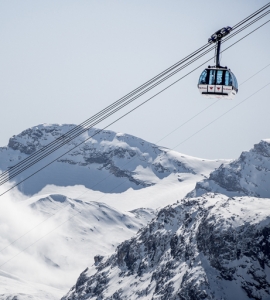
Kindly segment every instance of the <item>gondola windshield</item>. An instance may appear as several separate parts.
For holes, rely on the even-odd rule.
[[[217,69],[207,69],[202,72],[202,73],[199,79],[199,83],[197,84],[217,85],[234,86],[237,91],[238,89],[238,85],[237,80],[233,73],[229,70]]]

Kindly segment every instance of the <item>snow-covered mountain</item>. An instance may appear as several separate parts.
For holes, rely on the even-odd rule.
[[[184,155],[166,148],[160,147],[133,136],[109,131],[104,131],[94,136],[65,156],[19,186],[19,192],[12,193],[12,198],[0,203],[0,263],[1,267],[0,280],[0,299],[58,299],[67,292],[86,265],[91,265],[94,260],[99,261],[102,257],[113,253],[120,243],[133,236],[155,216],[155,209],[174,203],[176,198],[181,198],[195,187],[196,182],[206,177],[225,160],[205,160]],[[74,127],[76,125],[57,125],[40,125],[26,130],[10,139],[8,146],[0,148],[0,169],[5,170]],[[38,168],[95,134],[99,129],[92,129],[67,145],[30,171],[33,172]],[[27,171],[15,178],[15,183],[32,173]]]
[[[0,271],[0,286],[1,290],[0,295],[0,300],[49,300],[60,299],[62,295],[62,290],[53,287],[48,285],[42,284],[35,282],[31,282],[24,279],[25,276],[22,276],[22,278],[13,275],[7,272]]]
[[[0,299],[58,299],[67,291],[83,268],[93,260],[96,255],[103,256],[113,252],[119,243],[133,236],[137,231],[154,217],[154,211],[150,209],[140,209],[124,213],[102,203],[68,198],[59,194],[54,194],[41,198],[36,196],[19,204],[17,203],[9,204],[9,208],[5,208],[3,203],[0,208],[3,212],[0,212],[0,266],[4,271],[0,273]],[[30,224],[25,222],[24,218],[31,219]]]
[[[183,300],[192,299],[270,299],[270,199],[250,197],[240,197],[230,198],[224,195],[208,193],[200,197],[185,199],[176,204],[160,210],[157,217],[148,225],[139,231],[136,237],[126,241],[117,247],[116,253],[108,258],[104,258],[98,265],[85,270],[67,295],[62,300],[87,299],[179,299]]]
[[[264,140],[257,144],[249,151],[243,152],[237,161],[205,160],[184,155],[163,147],[156,146],[134,136],[107,131],[98,134],[98,129],[92,129],[66,146],[43,162],[45,164],[91,136],[97,134],[22,185],[13,196],[17,201],[0,203],[0,299],[41,299],[58,299],[67,292],[83,269],[89,266],[62,300],[96,299],[173,299],[189,300],[210,299],[270,299],[270,184],[270,140]],[[8,168],[74,127],[74,125],[39,125],[11,138],[8,146],[0,149],[0,170]],[[31,173],[26,172],[16,178],[16,182]]]
[[[19,186],[20,191],[28,195],[32,195],[38,192],[49,184],[60,186],[66,186],[83,185],[88,189],[109,193],[117,193],[125,191],[130,188],[135,189],[141,189],[158,183],[172,174],[208,175],[214,168],[220,165],[223,161],[213,161],[200,159],[182,155],[175,151],[149,143],[141,139],[127,134],[117,133],[111,131],[105,130],[101,132],[97,129],[91,129],[69,143],[36,165],[16,177],[15,180],[17,182],[31,174],[36,170],[87,139],[88,140],[54,163]],[[75,125],[54,125],[43,124],[28,129],[10,139],[7,147],[0,148],[0,170],[5,170],[14,165],[65,133],[75,127]]]
[[[229,163],[223,164],[216,170],[210,174],[210,177],[196,184],[196,189],[189,195],[195,196],[199,196],[207,192],[215,192],[225,194],[229,196],[233,196],[246,195],[258,197],[270,198],[270,139],[266,139],[257,144],[255,144],[252,150],[243,152],[238,159]]]
[[[270,141],[265,139],[248,152],[242,153],[239,159],[230,163],[224,164],[210,174],[209,178],[197,183],[196,188],[181,200],[160,210],[156,218],[138,232],[136,236],[120,244],[113,255],[103,258],[99,263],[93,265],[85,270],[63,300],[88,299],[153,299],[188,300],[211,299],[270,299],[270,199],[268,191],[269,187]]]

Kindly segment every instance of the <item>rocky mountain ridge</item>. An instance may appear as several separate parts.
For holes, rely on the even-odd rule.
[[[140,230],[136,236],[118,246],[115,254],[108,258],[103,260],[97,265],[85,270],[71,290],[62,300],[87,299],[163,299],[180,300],[193,299],[270,299],[270,218],[269,199],[249,197],[238,197],[232,198],[219,194],[208,193],[200,197],[183,199],[176,204],[160,210],[157,217],[148,225]]]
[[[211,172],[209,178],[197,183],[195,189],[190,194],[190,196],[199,196],[207,192],[215,192],[225,194],[231,196],[250,196],[270,198],[270,139],[266,139],[257,144],[249,151],[244,151],[237,160],[225,164],[221,164],[215,171]]]
[[[155,216],[154,210],[174,201],[177,194],[183,196],[194,187],[197,180],[205,177],[224,160],[205,160],[184,155],[163,147],[152,144],[131,135],[106,131],[96,134],[99,129],[92,129],[66,145],[49,159],[44,160],[44,164],[81,143],[81,145],[54,163],[19,186],[20,193],[14,192],[15,203],[9,199],[6,203],[0,202],[0,264],[11,259],[0,274],[0,299],[58,299],[67,292],[84,267],[94,260],[98,264],[103,256],[113,253],[117,245],[132,236]],[[44,124],[30,128],[11,138],[7,147],[0,148],[0,169],[5,170],[71,130],[75,125]],[[16,182],[43,166],[40,164],[28,172],[24,172],[16,178]],[[16,259],[12,256],[20,253]],[[30,259],[32,264],[27,263]]]
[[[139,230],[136,236],[120,244],[113,255],[103,259],[99,263],[88,268],[82,273],[76,283],[62,300],[89,299],[101,299],[105,300],[122,299],[196,300],[203,299],[227,300],[232,299],[270,299],[270,198],[269,192],[270,140],[265,140],[257,144],[249,151],[242,153],[239,159],[227,164],[222,165],[210,174],[209,178],[197,183],[196,188],[183,199],[174,204],[161,209],[156,217],[146,226]]]
[[[201,166],[205,165],[211,171],[223,161],[207,161],[182,155],[176,152],[163,147],[158,146],[128,134],[117,133],[107,130],[101,132],[97,129],[93,128],[67,144],[31,169],[32,172],[81,143],[78,147],[70,152],[42,171],[42,175],[38,174],[33,178],[26,182],[20,187],[23,192],[27,194],[33,194],[39,191],[48,184],[54,184],[60,186],[82,184],[89,188],[105,192],[110,192],[112,186],[120,185],[114,192],[123,192],[129,188],[138,189],[144,188],[155,184],[164,178],[170,175],[179,173],[196,174],[201,172]],[[73,129],[75,125],[42,124],[28,129],[10,139],[7,147],[0,148],[0,154],[1,158],[0,169],[5,170],[35,152],[62,135]],[[100,183],[105,176],[110,176],[111,185]],[[15,180],[19,181],[31,172],[26,170],[24,173],[16,177]]]

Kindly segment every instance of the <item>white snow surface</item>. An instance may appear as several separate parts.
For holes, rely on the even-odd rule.
[[[53,287],[27,281],[23,279],[0,270],[0,288],[1,286],[0,300],[39,300],[43,300],[47,299],[50,300],[54,300],[59,299],[62,295],[62,290],[54,288]]]
[[[197,181],[205,177],[226,160],[205,160],[184,155],[166,148],[160,147],[133,136],[107,131],[103,131],[24,183],[0,204],[0,267],[2,271],[0,275],[0,299],[11,299],[15,296],[19,299],[59,299],[59,294],[64,295],[72,285],[85,266],[93,264],[95,255],[108,255],[114,252],[118,244],[131,237],[155,216],[155,210],[173,203],[194,188]],[[4,170],[20,161],[24,158],[74,127],[75,125],[42,124],[28,129],[10,139],[8,147],[0,148],[0,168]],[[44,161],[43,165],[95,133],[99,129],[91,129],[82,136],[71,142],[60,151]],[[27,171],[14,179],[16,183],[31,173]],[[4,190],[11,186],[8,184],[1,188]]]
[[[131,237],[154,216],[154,211],[150,209],[138,209],[132,212],[121,212],[105,204],[97,202],[72,199],[59,194],[53,194],[42,198],[25,200],[21,203],[10,203],[8,208],[1,206],[0,239],[0,262],[2,273],[0,272],[0,292],[0,299],[8,299],[8,295],[20,295],[20,299],[33,299],[53,299],[57,299],[67,291],[85,266],[93,263],[95,255],[107,255],[113,252],[116,246],[122,241]],[[7,277],[6,273],[13,274]],[[29,219],[24,222],[24,218]]]
[[[136,237],[122,243],[111,257],[106,258],[97,266],[93,265],[84,271],[79,278],[77,283],[62,300],[78,299],[82,300],[91,299],[95,300],[100,299],[108,300],[113,299],[133,300],[138,299],[221,299],[225,300],[236,299],[269,299],[270,285],[269,251],[270,205],[270,198],[238,197],[231,198],[225,195],[208,193],[200,197],[192,198],[186,198],[173,205],[160,210],[157,217],[137,233]]]
[[[247,293],[262,299],[269,299],[267,289],[258,288],[259,284],[270,285],[270,265],[263,250],[255,255],[248,253],[248,236],[242,236],[243,232],[267,232],[269,225],[270,140],[263,140],[248,151],[243,152],[238,160],[207,160],[191,157],[147,142],[131,135],[109,131],[98,133],[98,129],[91,129],[40,163],[35,168],[26,171],[14,179],[15,183],[91,136],[91,138],[35,176],[20,185],[19,190],[6,195],[0,205],[0,299],[58,299],[67,292],[83,269],[90,266],[79,278],[77,285],[67,294],[66,299],[98,299],[94,288],[105,275],[108,285],[100,285],[100,290],[105,298],[134,299],[172,299],[180,291],[188,300],[190,287],[202,297],[205,293],[216,299],[246,299]],[[11,138],[7,147],[0,148],[0,169],[5,170],[74,127],[75,125],[44,124],[30,128]],[[227,248],[224,253],[217,252],[209,254],[208,244],[215,248],[220,236],[224,238],[225,243],[217,249]],[[231,233],[239,238],[240,250],[231,239]],[[256,247],[262,247],[255,234],[253,238]],[[11,184],[6,184],[1,190],[8,188]],[[211,240],[211,234],[215,236],[216,241]],[[128,262],[134,258],[134,266]],[[218,262],[219,268],[212,267]],[[85,293],[86,288],[92,292]],[[177,251],[173,248],[175,242]],[[227,257],[230,252],[231,260]]]
[[[81,274],[77,282],[62,300],[111,299],[168,299],[173,300],[196,299],[258,299],[269,300],[270,290],[270,184],[270,140],[266,139],[255,145],[253,149],[243,152],[237,160],[224,163],[210,174],[209,178],[205,178],[197,183],[195,189],[189,193],[175,204],[160,209],[156,218],[138,232],[135,238],[131,238],[118,246],[114,255],[104,258],[99,265],[92,265]]]
[[[198,175],[202,174],[206,176],[215,168],[225,161],[223,160],[204,160],[184,155],[166,148],[158,146],[128,134],[117,133],[107,130],[100,132],[98,129],[92,128],[57,151],[49,156],[33,167],[14,178],[14,182],[18,182],[53,160],[82,142],[82,144],[19,186],[19,188],[24,194],[31,195],[36,194],[49,184],[59,186],[69,186],[82,185],[89,189],[109,193],[120,193],[130,189],[141,189],[158,183],[172,174],[185,174]],[[75,127],[75,125],[71,125],[44,124],[30,128],[11,138],[7,147],[0,148],[0,170],[5,170],[46,145]]]

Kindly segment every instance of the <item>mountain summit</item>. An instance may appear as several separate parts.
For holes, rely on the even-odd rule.
[[[197,183],[194,191],[189,195],[194,196],[199,196],[207,192],[215,192],[225,194],[229,196],[252,196],[266,198],[270,198],[270,139],[266,139],[255,145],[250,151],[244,151],[237,160],[235,160],[229,163],[223,164],[210,174],[209,178]]]
[[[211,171],[221,163],[221,161],[204,160],[192,157],[182,155],[175,151],[162,147],[156,145],[131,135],[106,130],[99,132],[101,130],[93,128],[89,130],[64,146],[34,166],[17,176],[14,180],[17,182],[28,176],[38,169],[70,150],[71,151],[18,187],[23,192],[28,195],[32,195],[38,192],[48,184],[52,184],[58,186],[66,186],[83,185],[87,188],[107,193],[114,192],[122,192],[130,188],[135,189],[140,189],[154,185],[172,174],[184,173],[194,175],[203,173],[207,175]],[[42,124],[28,129],[10,139],[7,147],[0,148],[0,169],[5,170],[14,165],[35,152],[74,128],[75,125]],[[110,177],[107,181],[103,179]],[[80,145],[72,150],[76,145]]]

